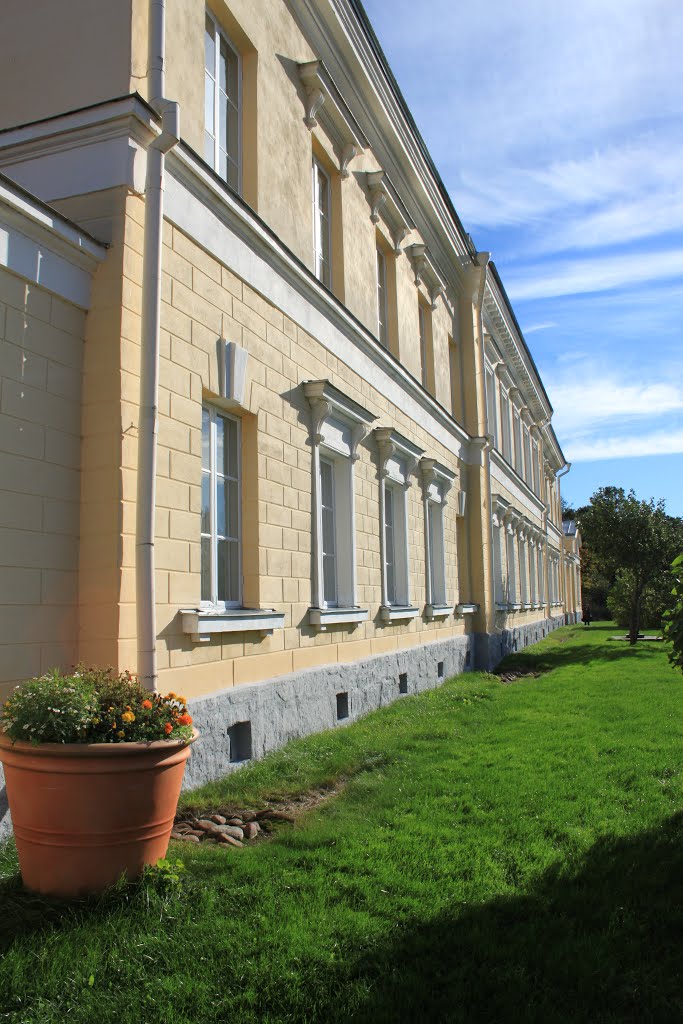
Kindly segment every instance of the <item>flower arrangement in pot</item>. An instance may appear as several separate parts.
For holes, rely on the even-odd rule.
[[[78,668],[71,675],[54,671],[18,686],[5,704],[0,725],[0,759],[4,764],[7,790],[23,882],[28,888],[45,894],[68,897],[102,890],[122,876],[135,877],[166,853],[190,745],[197,737],[184,698],[173,693],[164,695],[148,692],[131,673],[116,674],[112,669]]]

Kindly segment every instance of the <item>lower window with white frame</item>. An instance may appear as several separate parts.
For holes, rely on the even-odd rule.
[[[353,511],[351,505],[351,460],[323,448],[320,459],[320,496],[322,527],[322,576],[323,606],[329,608],[351,606],[354,602],[352,568],[352,545]]]
[[[202,412],[201,560],[201,606],[213,608],[239,608],[242,603],[241,536],[241,433],[239,420],[227,415],[210,405],[204,405]]]
[[[386,595],[388,605],[404,607],[409,604],[407,531],[406,519],[407,515],[405,485],[392,482],[384,482],[385,516],[385,555],[386,577]]]

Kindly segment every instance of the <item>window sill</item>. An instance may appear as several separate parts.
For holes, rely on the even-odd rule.
[[[509,605],[505,602],[496,602],[495,606],[495,610],[499,612],[507,612]]]
[[[519,603],[508,603],[507,607],[508,611],[516,612],[522,610],[522,605]]]
[[[479,605],[475,603],[462,603],[455,606],[455,613],[462,616],[477,613],[479,610]]]
[[[356,607],[342,608],[337,607],[333,608],[309,608],[309,624],[323,631],[329,626],[336,625],[351,625],[353,629],[359,623],[368,619],[369,614],[368,610]]]
[[[223,610],[185,609],[181,611],[183,632],[191,635],[194,642],[206,642],[215,634],[234,632],[257,632],[264,634],[283,627],[285,618],[284,613],[277,612],[273,609],[245,609]]]
[[[405,621],[415,618],[419,615],[419,608],[410,606],[380,606],[380,613],[381,620],[386,623]]]
[[[449,617],[453,611],[453,605],[437,604],[429,604],[425,606],[425,616],[428,621],[432,621]]]

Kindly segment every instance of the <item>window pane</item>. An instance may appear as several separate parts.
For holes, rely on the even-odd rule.
[[[394,497],[392,489],[385,487],[385,553],[387,588],[387,598],[390,604],[395,603],[395,567],[394,512]]]
[[[239,603],[240,590],[239,583],[239,546],[236,540],[218,539],[218,599],[227,603]]]
[[[208,470],[210,467],[210,414],[208,409],[202,408],[202,469]]]
[[[227,501],[226,505],[227,523],[226,535],[236,540],[239,538],[239,486],[237,480],[230,480],[227,485]]]
[[[202,475],[201,488],[202,486],[201,519],[201,533],[209,535],[211,531],[210,520],[210,473],[206,470]]]
[[[238,424],[232,420],[225,420],[226,432],[226,457],[225,474],[236,479],[238,476]]]
[[[322,525],[323,547],[323,553],[327,555],[334,555],[335,551],[335,537],[334,514],[332,508],[322,508]]]
[[[215,134],[214,111],[214,81],[207,71],[205,75],[205,130],[212,138]]]
[[[227,124],[226,149],[230,159],[237,162],[239,149],[239,116],[238,109],[234,105],[230,104],[227,110]]]
[[[201,601],[211,601],[212,597],[211,590],[211,546],[210,537],[201,537]]]
[[[211,18],[207,15],[205,19],[205,66],[213,75],[215,66],[215,28],[214,23]]]
[[[333,556],[327,556],[323,558],[323,599],[326,604],[332,604],[336,603],[336,564]]]
[[[218,95],[219,112],[218,113],[219,120],[218,135],[220,147],[227,151],[228,127],[228,102],[225,93],[221,90]]]
[[[333,497],[332,467],[330,463],[321,461],[320,473],[321,477],[321,496],[322,506],[332,507]]]
[[[238,164],[229,159],[227,162],[227,174],[224,170],[224,175],[230,187],[237,191],[239,190],[239,171]]]

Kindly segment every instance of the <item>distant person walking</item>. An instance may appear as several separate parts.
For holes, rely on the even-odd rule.
[[[588,627],[590,626],[592,620],[592,616],[590,606],[587,606],[584,608],[582,620],[585,626]]]

